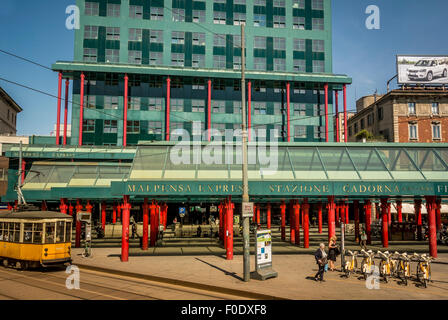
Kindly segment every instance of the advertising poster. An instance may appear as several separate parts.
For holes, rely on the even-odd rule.
[[[261,265],[272,264],[272,242],[271,231],[269,230],[259,230],[256,235],[257,253],[257,265],[259,266]]]
[[[435,85],[444,85],[448,84],[448,56],[413,56],[397,55],[397,64],[398,84],[406,84]]]

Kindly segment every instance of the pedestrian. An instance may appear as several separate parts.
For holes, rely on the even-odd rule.
[[[137,234],[137,225],[135,221],[134,216],[131,216],[130,221],[131,226],[132,224],[132,239],[134,239]]]
[[[360,237],[360,244],[361,248],[365,250],[367,249],[366,244],[367,239],[367,235],[364,229],[362,229]]]
[[[332,236],[330,239],[329,246],[328,258],[329,262],[329,269],[332,271],[334,271],[336,259],[339,254],[339,250],[336,244],[337,237],[336,236]]]
[[[323,278],[324,273],[326,264],[327,264],[327,254],[325,251],[325,245],[324,243],[320,243],[320,245],[314,255],[316,260],[316,262],[318,265],[318,271],[314,277],[314,280],[317,281],[326,282]]]

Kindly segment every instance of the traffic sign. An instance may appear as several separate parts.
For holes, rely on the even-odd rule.
[[[243,218],[248,217],[253,217],[254,211],[254,203],[250,202],[246,202],[245,204],[243,201],[242,206],[242,216]]]
[[[180,217],[184,218],[182,217],[184,217],[186,212],[186,208],[184,207],[179,207],[179,213]]]

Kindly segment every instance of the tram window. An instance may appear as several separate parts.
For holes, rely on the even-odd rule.
[[[2,222],[0,222],[0,241],[3,241],[4,225],[4,223]]]
[[[9,242],[13,242],[14,232],[14,223],[8,223],[8,230],[6,234],[5,240]]]
[[[42,234],[43,224],[39,223],[34,223],[33,226],[33,243],[37,243],[41,244],[42,242]]]
[[[72,231],[71,233],[72,223],[70,222],[66,222],[66,227],[65,242],[67,243],[71,242],[71,237]]]
[[[45,236],[45,243],[55,243],[55,223],[48,223],[47,221],[46,225]]]
[[[33,223],[24,223],[24,237],[23,242],[26,243],[32,243]]]
[[[14,238],[13,242],[18,243],[20,242],[20,228],[21,224],[19,223],[14,223]]]
[[[65,221],[59,221],[57,222],[56,223],[56,243],[62,243],[64,242],[65,228]]]

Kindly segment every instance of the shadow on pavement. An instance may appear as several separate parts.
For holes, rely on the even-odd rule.
[[[214,268],[218,270],[223,272],[226,276],[227,275],[231,276],[241,281],[243,281],[243,279],[237,275],[236,274],[235,272],[229,272],[219,267],[207,262],[202,260],[198,258],[195,259]]]

